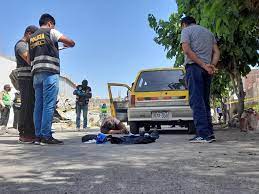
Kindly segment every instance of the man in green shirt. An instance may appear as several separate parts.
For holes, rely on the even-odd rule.
[[[101,107],[101,113],[106,114],[107,114],[107,105],[104,103]]]
[[[11,90],[11,86],[9,84],[5,84],[7,85],[4,85],[4,89],[0,94],[0,107],[1,111],[0,126],[0,134],[5,134],[6,132],[7,122],[8,124],[9,118],[10,110],[12,102],[11,97],[9,93]]]

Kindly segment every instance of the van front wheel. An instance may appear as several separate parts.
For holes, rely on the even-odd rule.
[[[139,134],[139,127],[137,122],[129,122],[130,128],[130,132],[133,134]]]

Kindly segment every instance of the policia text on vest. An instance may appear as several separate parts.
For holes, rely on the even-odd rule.
[[[30,48],[32,49],[36,47],[37,46],[45,45],[46,44],[45,35],[44,33],[40,34],[35,37],[32,37],[30,40]]]
[[[30,51],[32,70],[32,74],[34,74],[40,72],[49,72],[59,74],[60,72],[60,64],[58,47],[58,43],[51,40],[51,36],[50,33],[51,29],[49,28],[41,28],[32,35],[29,41]]]

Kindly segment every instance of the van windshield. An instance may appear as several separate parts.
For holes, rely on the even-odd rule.
[[[158,71],[150,71],[142,72],[139,77],[136,87],[135,91],[138,92],[144,92],[163,91],[186,90],[185,80],[185,76],[183,71],[181,70],[162,70]]]

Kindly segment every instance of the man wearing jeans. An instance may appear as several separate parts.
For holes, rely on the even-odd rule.
[[[30,59],[32,67],[33,80],[33,84],[35,91],[35,98],[34,119],[36,140],[35,143],[38,144],[63,144],[63,142],[52,137],[51,129],[54,111],[56,104],[59,87],[60,62],[59,57],[58,42],[62,42],[64,45],[64,47],[72,47],[75,45],[74,41],[68,38],[55,29],[55,19],[51,15],[47,14],[43,14],[39,21],[40,28],[35,33],[31,35],[29,42],[29,47]]]
[[[210,108],[210,88],[212,76],[215,72],[216,68],[215,67],[218,62],[220,54],[214,35],[207,29],[199,25],[196,25],[196,22],[194,18],[189,16],[185,16],[187,17],[182,18],[181,23],[182,30],[181,35],[181,42],[183,51],[185,55],[186,75],[186,79],[189,92],[190,100],[190,105],[193,112],[194,123],[196,128],[197,135],[189,141],[192,143],[202,143],[211,142],[216,140],[213,131],[213,129]]]
[[[83,111],[83,129],[85,130],[87,127],[87,123],[88,105],[89,101],[92,96],[92,94],[91,87],[88,86],[88,82],[87,80],[83,80],[82,83],[82,85],[78,85],[76,89],[73,93],[75,96],[76,94],[76,124],[77,130],[80,130],[80,123],[81,111]]]

